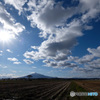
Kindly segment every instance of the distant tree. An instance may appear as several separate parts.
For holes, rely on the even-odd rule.
[[[29,75],[27,76],[29,80],[31,80],[32,76],[33,75]]]

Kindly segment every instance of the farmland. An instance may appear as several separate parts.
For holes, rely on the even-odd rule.
[[[83,80],[79,81],[76,81],[76,83],[85,89],[89,91],[95,91],[99,93],[99,97],[100,95],[100,80]]]
[[[5,99],[16,100],[97,100],[97,97],[96,99],[93,97],[94,98],[88,97],[80,97],[74,96],[76,97],[70,97],[70,91],[72,91],[83,92],[87,90],[85,88],[81,86],[82,82],[85,82],[83,81],[79,81],[67,80],[51,79],[36,79],[34,80],[0,80],[0,100],[7,100]],[[97,83],[100,89],[100,81],[98,82]],[[85,83],[89,84],[87,80]],[[96,82],[92,81],[90,82],[94,82],[94,83]]]

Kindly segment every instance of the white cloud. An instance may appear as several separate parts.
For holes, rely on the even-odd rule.
[[[38,49],[38,46],[31,46],[32,49]]]
[[[93,28],[92,24],[90,27],[89,23],[91,20],[92,19],[100,20],[98,17],[100,13],[100,0],[72,0],[74,1],[70,3],[74,3],[77,1],[77,5],[76,6],[72,6],[73,4],[64,8],[64,6],[62,6],[63,3],[59,1],[60,2],[56,2],[53,0],[22,0],[24,1],[18,0],[16,3],[15,0],[4,0],[6,4],[9,4],[19,11],[19,15],[24,12],[26,13],[27,20],[29,20],[33,28],[36,27],[41,31],[39,34],[40,37],[45,38],[43,42],[39,45],[41,46],[32,46],[30,47],[34,50],[30,51],[26,51],[23,55],[25,58],[29,58],[33,60],[37,60],[42,59],[46,66],[57,68],[68,68],[66,67],[75,68],[79,71],[88,72],[92,71],[92,69],[99,69],[100,64],[99,63],[100,51],[100,47],[96,48],[98,49],[93,49],[89,48],[87,49],[89,53],[90,54],[84,55],[84,56],[80,58],[71,56],[71,51],[74,46],[78,45],[77,38],[82,36],[83,35],[84,35],[83,30],[89,30],[93,29]],[[17,23],[13,17],[8,13],[2,5],[0,2],[0,22],[2,25],[3,23],[2,28],[6,30],[11,34],[12,34],[12,37],[18,36],[20,32],[22,32],[25,28],[24,26],[19,23]],[[23,61],[27,63],[27,64],[31,64],[35,62],[25,59]],[[10,59],[12,58],[8,59],[11,61],[15,61],[14,63],[18,64],[18,60],[16,59]],[[78,68],[78,65],[83,65],[86,66],[82,68]],[[27,8],[23,5],[27,4]],[[30,13],[30,14],[27,13],[31,12]]]
[[[77,62],[80,64],[83,64],[91,61],[94,57],[93,55],[86,55],[76,61]]]
[[[17,35],[18,37],[19,33],[21,33],[25,28],[22,24],[18,23],[10,14],[10,13],[7,12],[7,11],[1,2],[0,3],[0,32],[1,34],[0,35],[3,36],[1,35],[5,33],[9,34],[9,37],[15,39]]]
[[[3,1],[7,4],[9,4],[15,7],[15,10],[16,8],[19,12],[19,16],[23,10],[23,8],[24,4],[28,1],[26,0],[17,0],[17,2],[14,0],[5,0]]]
[[[80,19],[84,24],[88,23],[88,19],[91,19],[97,17],[100,12],[100,1],[98,0],[93,1],[95,0],[93,0],[89,1],[91,0],[85,1],[87,0],[79,0],[79,2],[78,6],[66,7],[65,9],[62,5],[62,2],[57,3],[52,0],[51,1],[49,0],[43,0],[45,1],[41,0],[42,1],[38,0],[37,1],[35,0],[30,0],[27,5],[29,6],[29,9],[28,10],[33,13],[31,15],[27,17],[31,22],[31,26],[34,27],[36,26],[37,27],[43,31],[39,33],[44,37],[48,36],[47,35],[47,33],[52,34],[54,32],[55,34],[56,27],[62,27],[66,25],[66,21],[70,18],[77,14],[82,14],[81,18]],[[89,27],[86,24],[85,29],[91,29],[92,27],[93,26]],[[89,5],[91,6],[88,6]]]
[[[89,53],[89,54],[83,56],[83,57],[75,59],[73,59],[74,63],[75,61],[76,63],[81,65],[82,66],[84,67],[79,67],[72,69],[75,71],[83,72],[84,74],[84,72],[88,74],[89,75],[91,75],[91,77],[96,77],[100,76],[99,72],[100,70],[100,57],[99,52],[100,54],[100,47],[99,45],[96,49],[92,48],[93,49],[89,48],[87,49]]]
[[[0,57],[1,55],[2,57],[3,51],[0,50]]]
[[[98,47],[96,48],[98,49],[93,49],[89,48],[87,49],[92,55],[96,57],[100,57],[100,46]]]
[[[46,38],[41,44],[40,46],[32,46],[30,47],[34,50],[30,51],[27,51],[23,54],[25,58],[29,58],[33,60],[37,60],[41,59],[50,61],[49,63],[45,62],[47,65],[48,66],[55,66],[57,65],[58,67],[67,66],[77,66],[76,63],[80,64],[84,63],[84,64],[89,62],[92,60],[93,60],[95,54],[95,57],[99,54],[96,54],[98,51],[95,53],[94,54],[94,50],[90,49],[88,49],[88,51],[93,54],[90,54],[86,55],[80,58],[70,56],[71,54],[71,49],[78,44],[77,39],[79,37],[83,35],[83,30],[90,30],[94,27],[88,25],[89,21],[94,18],[98,18],[97,17],[100,12],[100,8],[99,4],[100,4],[99,0],[79,0],[79,4],[78,2],[77,6],[70,6],[65,8],[62,6],[62,2],[56,2],[53,0],[28,0],[30,1],[24,0],[25,1],[18,0],[17,4],[16,2],[15,4],[14,0],[10,1],[11,0],[4,0],[6,4],[9,4],[14,6],[19,12],[19,14],[23,13],[23,12],[27,13],[27,11],[31,13],[32,14],[26,16],[29,21],[30,21],[31,25],[33,28],[36,27],[40,29],[41,31],[39,34],[40,37]],[[16,28],[22,32],[25,28],[19,23],[14,23],[15,22],[14,20],[7,11],[5,15],[9,15],[10,16],[4,18],[6,19],[10,19],[12,18],[12,20],[8,22],[9,28],[10,26],[12,30],[15,29],[11,27],[17,25],[21,27],[21,29]],[[26,59],[22,60],[28,64],[30,64],[34,62]],[[4,23],[7,22],[2,18],[5,21],[1,22],[5,24],[4,26],[8,26]],[[24,5],[25,4],[25,2],[28,7],[26,9]],[[75,63],[71,63],[72,60]],[[77,15],[77,17],[73,17],[76,15]],[[17,36],[18,34],[20,32],[17,32]],[[73,1],[72,3],[74,3],[74,0]],[[9,24],[11,24],[12,22],[12,25]]]
[[[100,0],[80,0],[80,4],[79,5],[80,11],[81,11],[86,14],[83,14],[82,19],[83,22],[87,22],[92,18],[94,18],[98,16],[100,12]]]
[[[4,52],[0,50],[0,53]]]
[[[81,36],[83,35],[82,31],[85,30],[90,30],[94,27],[90,26],[88,26],[89,21],[88,19],[96,18],[100,12],[99,5],[99,0],[94,1],[94,0],[89,1],[83,0],[79,0],[79,4],[77,6],[67,7],[65,8],[63,7],[61,2],[55,2],[52,0],[51,1],[47,0],[43,1],[44,0],[30,0],[27,5],[28,5],[28,9],[26,9],[26,11],[30,11],[32,14],[28,16],[27,17],[28,20],[30,20],[31,24],[32,27],[36,27],[40,29],[41,30],[40,35],[40,37],[42,37],[46,38],[46,41],[45,39],[37,49],[35,46],[31,46],[37,51],[27,51],[24,53],[24,57],[34,59],[32,60],[44,59],[51,60],[53,61],[46,66],[58,66],[58,64],[57,63],[59,63],[59,66],[65,65],[69,64],[68,61],[73,59],[71,58],[69,59],[68,57],[71,53],[71,49],[78,44],[76,38]],[[79,62],[82,63],[87,61],[87,62],[91,61],[94,57],[91,55],[85,55],[85,56],[78,60],[78,57],[77,59],[73,57],[74,61],[76,59],[75,63]],[[81,17],[79,18],[73,18],[71,21],[67,22],[67,21],[75,15],[81,14]],[[60,61],[63,61],[66,60],[66,62],[61,64]],[[55,61],[57,61],[57,62],[56,64]],[[75,66],[74,64],[73,66]],[[89,5],[91,6],[88,6]]]
[[[15,62],[13,61],[17,62],[19,60],[16,58],[8,58],[9,61],[12,61]]]
[[[70,67],[68,68],[73,68],[78,66],[74,63],[67,62],[67,60],[63,61],[58,61],[60,62],[55,61],[45,60],[42,62],[46,64],[44,66],[56,68],[60,68],[64,69]]]
[[[14,53],[9,49],[5,50],[10,53]]]
[[[17,61],[15,62],[13,62],[13,64],[17,64],[17,65],[22,63]]]
[[[28,6],[32,8],[32,7],[35,9],[31,9],[32,14],[26,18],[31,21],[31,26],[34,27],[36,26],[37,27],[43,31],[43,32],[41,33],[46,34],[42,36],[46,37],[44,36],[48,33],[51,33],[55,31],[56,28],[54,27],[62,26],[64,25],[66,20],[76,13],[77,10],[74,10],[77,8],[73,7],[66,9],[63,7],[62,6],[60,2],[59,3],[55,3],[53,0],[49,1],[51,0],[45,0],[43,3],[43,0],[41,1],[38,0],[37,3],[35,0],[35,3],[33,2],[35,5],[34,7],[30,2],[31,2],[33,1],[29,1]],[[38,6],[37,4],[38,1]]]
[[[5,66],[0,65],[1,68],[7,68],[9,67]]]
[[[99,72],[100,66],[100,58],[99,58],[97,59],[96,59],[90,62],[85,65],[87,68],[91,68],[95,70],[98,70]]]
[[[80,67],[76,67],[72,70],[77,71],[85,73],[83,72],[87,73],[91,72],[90,73],[94,70],[89,68],[84,67],[86,68]]]
[[[30,60],[24,59],[23,61],[27,64],[33,64],[34,62]]]
[[[8,58],[8,60],[14,62],[12,63],[17,65],[22,63],[20,62],[19,62],[17,58]]]

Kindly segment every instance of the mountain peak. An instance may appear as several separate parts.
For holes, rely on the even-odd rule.
[[[34,72],[33,73],[26,76],[20,78],[28,78],[26,79],[30,78],[32,79],[41,78],[54,78],[49,76],[44,75]]]

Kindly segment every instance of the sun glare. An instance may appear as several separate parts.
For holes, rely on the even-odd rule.
[[[0,41],[5,42],[6,42],[10,41],[11,37],[11,34],[6,32],[7,31],[4,31],[0,32]]]

